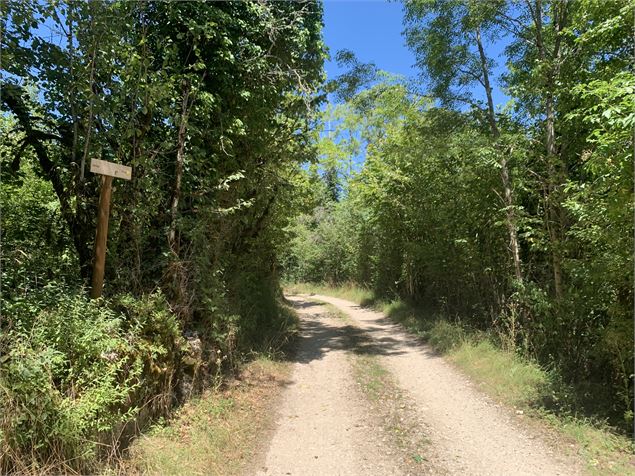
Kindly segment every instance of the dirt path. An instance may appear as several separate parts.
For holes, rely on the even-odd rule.
[[[575,462],[565,456],[556,454],[550,447],[516,421],[516,417],[507,410],[499,407],[491,400],[475,389],[467,379],[456,371],[440,357],[424,345],[404,332],[401,327],[393,323],[381,313],[362,308],[351,302],[327,296],[310,296],[334,305],[351,317],[377,343],[376,347],[382,363],[393,375],[401,388],[415,401],[419,415],[429,426],[432,453],[435,460],[450,474],[481,475],[574,475],[582,472]]]
[[[356,387],[346,350],[349,345],[346,326],[342,319],[330,317],[325,307],[302,299],[294,299],[296,307],[302,318],[302,332],[291,382],[282,399],[277,425],[266,456],[257,473],[261,475],[389,475],[402,473],[392,455],[393,451],[385,445],[375,419],[368,415],[363,396]]]
[[[469,381],[433,352],[380,313],[365,309],[351,302],[327,296],[292,296],[292,301],[301,315],[302,335],[291,382],[282,399],[276,426],[266,455],[257,475],[388,475],[392,474],[511,475],[575,475],[583,473],[572,460],[556,453],[536,435],[516,421],[517,417],[508,410],[500,407],[474,388]],[[402,463],[410,457],[391,444],[386,431],[356,383],[351,367],[353,352],[372,356],[388,371],[408,401],[406,419],[419,421],[418,431],[426,434],[425,463],[417,468]],[[328,302],[343,311],[351,320],[335,319],[324,306],[314,303],[312,299]]]

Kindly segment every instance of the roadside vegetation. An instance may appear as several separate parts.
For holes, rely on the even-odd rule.
[[[579,391],[565,383],[555,370],[542,367],[533,359],[525,357],[509,346],[505,336],[472,328],[466,323],[419,308],[400,300],[386,301],[376,298],[372,291],[352,285],[330,286],[317,284],[296,283],[287,285],[286,290],[289,294],[312,294],[333,296],[348,300],[384,313],[395,321],[401,323],[409,332],[418,336],[468,376],[480,389],[494,400],[510,408],[517,418],[525,418],[545,424],[551,431],[547,438],[554,440],[556,447],[581,454],[591,474],[632,474],[635,470],[633,463],[634,446],[631,438],[606,420],[589,413],[587,405],[581,404]],[[389,378],[385,376],[385,372],[371,356],[364,356],[356,364],[356,374],[371,400],[383,394]],[[598,401],[596,405],[601,407],[604,402]]]
[[[234,379],[208,390],[186,403],[170,418],[158,422],[134,442],[126,459],[122,461],[117,469],[124,474],[179,475],[185,474],[198,475],[230,475],[243,474],[257,469],[259,452],[266,441],[265,436],[270,429],[276,413],[271,410],[276,407],[278,396],[288,380],[291,367],[289,362],[260,357],[243,367]]]
[[[319,3],[205,2],[61,2],[1,2],[0,11],[2,38],[0,139],[2,266],[0,337],[0,474],[78,473],[91,474],[120,459],[136,434],[224,377],[230,378],[250,352],[278,348],[294,323],[283,306],[275,264],[277,247],[286,240],[283,229],[302,204],[303,164],[315,158],[311,127],[318,107],[325,52],[321,41],[322,11]],[[101,176],[90,172],[93,158],[132,167],[132,180],[114,179],[108,237],[103,298],[88,300]]]

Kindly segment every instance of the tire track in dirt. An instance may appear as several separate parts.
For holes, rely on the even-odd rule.
[[[351,326],[342,319],[332,316],[324,306],[307,300],[291,298],[301,317],[301,334],[290,384],[284,391],[278,412],[277,423],[267,452],[256,475],[313,475],[317,476],[340,475],[386,475],[409,474],[402,467],[393,447],[382,438],[383,430],[378,419],[369,414],[365,398],[358,388],[353,375],[349,355]]]
[[[555,450],[541,440],[539,436],[514,421],[514,416],[473,387],[469,380],[458,372],[442,358],[419,340],[407,334],[402,327],[392,322],[382,313],[362,308],[357,304],[341,299],[328,296],[314,295],[309,297],[332,304],[349,316],[372,340],[382,365],[392,373],[398,384],[415,402],[416,410],[429,429],[434,462],[451,474],[464,475],[575,475],[583,473],[578,461]]]

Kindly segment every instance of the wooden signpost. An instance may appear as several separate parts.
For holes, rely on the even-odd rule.
[[[91,288],[91,298],[99,298],[102,294],[105,265],[106,249],[108,230],[109,213],[112,189],[112,181],[113,177],[131,180],[132,176],[132,167],[121,165],[97,159],[92,159],[90,171],[102,175],[99,204],[98,219],[96,234],[94,260]]]

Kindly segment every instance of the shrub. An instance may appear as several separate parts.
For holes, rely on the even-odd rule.
[[[166,400],[171,398],[174,370],[182,350],[182,336],[177,322],[160,293],[138,299],[120,295],[109,302],[105,300],[90,301],[81,293],[68,294],[68,289],[58,289],[58,301],[52,305],[50,287],[44,296],[34,294],[17,302],[6,302],[3,311],[11,316],[11,324],[4,333],[0,363],[0,398],[3,403],[0,409],[0,471],[60,471],[68,469],[83,471],[94,469],[96,456],[102,452],[116,450],[128,424],[136,418],[143,407],[147,412],[166,407]]]

